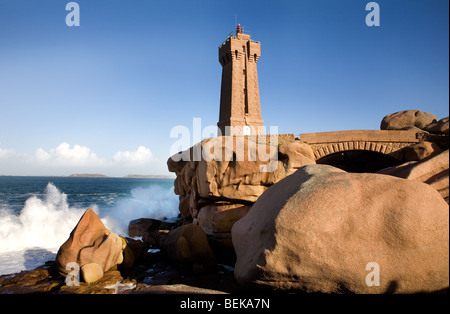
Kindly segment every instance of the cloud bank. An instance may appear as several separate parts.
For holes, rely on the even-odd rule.
[[[39,148],[32,154],[26,154],[10,149],[0,147],[0,175],[69,175],[73,173],[100,173],[111,176],[122,176],[128,174],[163,174],[167,171],[153,155],[150,149],[140,145],[135,151],[118,151],[110,158],[100,157],[88,147],[79,145],[72,146],[68,143],[64,142],[49,150]]]

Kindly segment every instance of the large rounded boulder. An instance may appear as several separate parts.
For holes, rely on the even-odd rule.
[[[438,121],[435,115],[427,112],[423,112],[419,110],[405,110],[399,112],[393,113],[388,115],[383,118],[380,127],[381,130],[400,130],[409,128],[414,127],[421,129],[425,128],[429,125]]]
[[[430,292],[446,288],[449,284],[449,207],[437,191],[427,184],[380,174],[358,173],[349,173],[327,165],[308,165],[275,184],[265,191],[246,215],[235,223],[232,230],[232,239],[236,252],[235,277],[240,284],[268,286],[274,289],[327,293],[405,293]]]

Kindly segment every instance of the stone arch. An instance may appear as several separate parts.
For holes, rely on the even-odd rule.
[[[379,142],[363,141],[348,141],[344,142],[326,143],[312,145],[313,150],[316,160],[318,160],[329,155],[341,152],[350,151],[371,151],[392,156],[393,158],[397,158],[394,152],[402,148],[405,145],[394,145],[386,143]]]
[[[326,143],[312,145],[317,164],[326,164],[331,165],[349,172],[376,172],[385,168],[399,165],[403,162],[401,156],[403,155],[398,153],[402,148],[410,145],[410,143],[388,143],[365,141],[350,141],[346,142]]]

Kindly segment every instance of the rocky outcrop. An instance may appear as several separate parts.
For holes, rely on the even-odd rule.
[[[49,293],[53,293],[61,288],[64,284],[64,280],[62,280],[53,275],[51,269],[54,262],[49,262],[44,265],[38,267],[31,271],[22,271],[18,274],[0,275],[0,294],[25,294],[38,293],[42,294]]]
[[[58,270],[61,275],[66,276],[72,270],[68,263],[77,263],[80,268],[82,278],[86,283],[94,282],[100,279],[106,271],[123,262],[123,251],[126,246],[126,242],[120,237],[107,229],[92,209],[88,209],[83,215],[65,243],[60,248],[57,254],[56,261],[58,266]]]
[[[415,127],[421,129],[425,128],[432,123],[436,123],[438,120],[435,115],[427,112],[423,112],[418,110],[406,110],[404,111],[398,112],[387,115],[382,120],[380,128],[382,130],[401,130],[406,129],[411,127]]]
[[[425,141],[423,141],[416,144],[410,146],[403,149],[404,153],[404,159],[407,161],[416,161],[426,159],[424,158],[435,156],[442,152],[443,150],[437,143],[433,142]]]
[[[156,230],[160,227],[161,223],[161,221],[156,219],[148,218],[138,218],[140,219],[135,219],[129,222],[128,227],[128,236],[131,237],[141,237],[147,232],[155,231]]]
[[[391,210],[391,206],[407,209],[409,217],[420,221],[423,210],[416,207],[409,208],[410,203],[422,204],[413,200],[423,197],[432,199],[431,204],[440,203],[430,191],[437,190],[448,202],[448,165],[447,172],[432,164],[427,177],[405,176],[409,181],[377,174],[351,174],[332,167],[320,174],[313,171],[316,157],[311,146],[294,138],[277,144],[261,142],[261,137],[240,136],[230,137],[225,136],[205,140],[184,151],[174,155],[167,162],[170,171],[176,173],[175,192],[180,197],[179,208],[184,225],[198,226],[206,234],[209,246],[219,260],[235,261],[237,254],[236,278],[245,283],[253,282],[279,289],[296,289],[320,292],[336,292],[379,293],[383,291],[414,292],[414,276],[425,282],[432,279],[427,278],[424,270],[429,260],[420,260],[418,271],[410,276],[400,271],[398,277],[387,259],[405,258],[415,267],[405,252],[410,249],[412,256],[418,257],[423,251],[429,259],[431,253],[423,249],[425,242],[416,241],[412,234],[414,223],[402,216],[401,210]],[[397,130],[414,129],[414,140],[390,156],[398,162],[421,163],[436,158],[448,147],[448,119],[438,120],[434,115],[416,110],[407,110],[386,116],[381,123],[381,130]],[[367,258],[365,266],[378,256],[383,268],[390,270],[383,274],[392,279],[389,284],[375,289],[370,289],[356,281],[356,263]],[[284,213],[284,206],[291,201],[303,208],[315,207],[315,215],[297,220],[294,214],[280,221],[278,213],[270,213],[278,208]],[[181,236],[172,230],[166,238],[173,236],[172,246],[164,250],[171,255],[173,260],[179,260],[180,247],[189,241],[188,234]],[[303,234],[310,228],[305,223],[318,226],[324,223],[323,219],[337,222],[332,235],[321,233],[320,228],[307,235]],[[363,252],[371,237],[377,250],[375,255]],[[374,225],[366,226],[367,233],[360,233],[360,228],[349,228],[355,223],[366,225],[373,217]],[[339,256],[355,253],[361,255],[360,260],[345,259],[345,264]],[[301,177],[302,182],[289,181],[305,169],[312,172]],[[253,226],[264,224],[257,236],[247,237],[247,233],[256,232]],[[340,182],[327,182],[338,173],[344,177]],[[372,163],[373,159],[355,159],[350,162]],[[296,201],[289,199],[290,193],[303,196]],[[401,226],[398,234],[384,231]],[[308,245],[302,237],[317,244],[313,248]],[[249,227],[241,227],[249,219],[254,219]],[[252,214],[255,208],[264,208],[262,213]],[[443,236],[430,233],[431,241]],[[312,275],[314,283],[302,278]],[[420,228],[428,228],[430,221],[426,221]],[[325,248],[330,242],[332,249],[328,252]],[[304,248],[294,248],[299,243],[303,243]],[[425,291],[430,291],[422,285],[416,285]],[[401,244],[396,236],[406,239]],[[286,179],[294,185],[283,184]],[[327,257],[321,262],[317,256]],[[307,262],[299,267],[299,260]],[[286,211],[299,212],[289,207]],[[430,285],[435,291],[441,288]],[[271,197],[264,197],[268,192]]]
[[[247,212],[251,209],[251,205],[239,204],[226,204],[214,203],[203,206],[199,212],[196,222],[204,231],[207,234],[209,242],[217,258],[222,261],[227,262],[234,263],[235,259],[234,249],[231,238],[231,230],[234,223],[247,214]]]
[[[188,272],[180,272],[171,264],[161,259],[156,262],[143,261],[129,273],[116,270],[110,270],[105,273],[102,278],[93,283],[81,282],[77,285],[67,285],[62,277],[55,272],[56,265],[54,261],[49,261],[44,265],[32,270],[23,271],[18,274],[0,275],[0,294],[117,294],[196,294],[237,293],[242,292],[242,288],[236,283],[231,269],[219,267],[213,272],[203,274]],[[178,302],[174,308],[179,308]]]
[[[267,189],[256,202],[246,216],[235,223],[232,230],[232,237],[237,256],[235,276],[239,284],[268,286],[274,289],[329,293],[408,293],[436,291],[449,286],[449,213],[448,206],[436,190],[426,184],[379,174],[349,173],[327,165],[306,166]],[[379,284],[372,284],[373,274],[366,267],[378,264],[380,272]]]
[[[280,143],[271,141],[266,143],[266,136],[262,142],[259,138],[243,137],[230,137],[224,136],[205,140],[192,147],[169,158],[168,163],[169,171],[176,173],[175,188],[175,193],[180,196],[179,208],[181,215],[186,222],[192,222],[202,227],[219,253],[234,254],[231,242],[231,228],[235,221],[244,216],[252,205],[267,188],[293,172],[304,165],[315,164],[314,155],[309,145],[294,140]]]
[[[379,173],[416,181],[426,183],[436,189],[445,200],[449,204],[449,149],[435,156],[419,161],[413,161],[394,167],[387,168],[377,172]]]
[[[203,269],[203,267],[213,267],[216,263],[215,257],[209,245],[207,237],[202,228],[194,224],[188,224],[177,228],[169,233],[162,243],[162,249],[171,260],[187,264],[191,264],[196,269]]]
[[[449,134],[449,117],[447,117],[435,122],[433,122],[424,127],[424,130],[429,132],[432,133],[442,133]]]
[[[444,150],[449,149],[449,119],[448,117],[438,120],[433,114],[416,110],[407,110],[390,114],[384,117],[381,123],[380,130],[409,130],[413,129],[417,132],[416,137],[420,140],[417,144],[406,147],[393,154],[394,157],[404,162],[421,160],[438,154]]]
[[[282,145],[278,148],[277,144],[265,143],[258,143],[245,137],[223,137],[209,138],[197,144],[188,150],[172,156],[168,161],[169,171],[176,173],[177,177],[175,181],[175,193],[180,196],[180,213],[186,219],[197,217],[199,209],[207,203],[213,203],[217,201],[226,201],[236,203],[248,202],[253,203],[270,186],[303,165],[316,163],[310,145],[295,142]]]

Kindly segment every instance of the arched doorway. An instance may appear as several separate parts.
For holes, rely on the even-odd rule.
[[[373,151],[357,150],[353,150],[349,151],[346,151],[330,154],[317,160],[317,164],[327,164],[339,168],[348,172],[355,172],[360,173],[364,172],[373,173],[385,168],[400,165],[400,161],[388,155]]]

